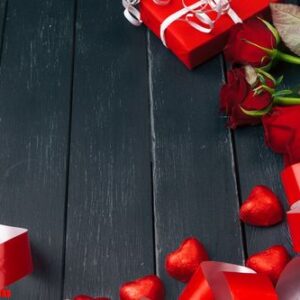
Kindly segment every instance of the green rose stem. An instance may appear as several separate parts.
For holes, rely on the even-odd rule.
[[[273,100],[275,105],[289,106],[290,105],[300,105],[300,98],[292,97],[275,97]]]
[[[277,50],[277,54],[276,52],[275,57],[276,58],[283,61],[294,64],[300,64],[300,57],[295,56],[288,54],[282,52]]]
[[[245,42],[262,50],[266,52],[271,58],[276,60],[276,59],[290,63],[295,64],[299,64],[300,66],[300,57],[292,55],[285,53],[282,52],[277,49],[269,49],[261,46],[257,44],[247,40],[244,40]]]

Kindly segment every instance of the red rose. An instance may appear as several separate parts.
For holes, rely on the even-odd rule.
[[[283,107],[279,106],[275,107],[271,114],[266,115],[262,118],[265,134],[265,139],[267,144],[273,151],[284,155],[285,164],[290,165],[295,163],[300,162],[300,104],[295,106],[287,106]]]
[[[261,123],[261,117],[256,117],[250,116],[245,114],[241,108],[241,107],[246,110],[256,110],[258,111],[263,110],[270,106],[272,102],[272,96],[269,92],[263,91],[259,94],[255,94],[253,90],[253,86],[250,85],[249,80],[246,75],[246,68],[236,68],[231,70],[227,74],[227,83],[222,87],[220,97],[220,102],[221,110],[227,114],[229,118],[228,123],[229,127],[233,129],[238,126],[249,125],[255,125]],[[267,86],[273,87],[275,85],[269,79],[265,78]],[[254,83],[254,87],[260,84],[257,78]]]
[[[256,67],[261,67],[267,65],[271,61],[271,57],[269,56],[265,50],[258,48],[261,47],[271,50],[277,47],[276,39],[274,35],[264,22],[259,19],[251,19],[241,24],[237,24],[231,31],[227,45],[224,50],[225,55],[226,59],[234,63],[243,64],[249,64]]]

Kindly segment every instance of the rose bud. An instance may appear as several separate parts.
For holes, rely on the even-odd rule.
[[[275,107],[271,114],[265,115],[262,119],[265,135],[265,140],[267,145],[275,152],[284,155],[285,165],[290,165],[296,163],[300,161],[300,105],[296,105],[292,106],[279,106]]]
[[[228,115],[228,126],[233,129],[239,126],[248,125],[255,125],[261,123],[261,116],[267,113],[272,107],[272,92],[275,85],[275,80],[268,77],[262,74],[257,74],[255,70],[250,65],[242,68],[235,68],[227,72],[227,83],[222,87],[220,95],[220,104],[221,110]],[[246,113],[251,111],[257,113]],[[260,87],[264,86],[264,88]]]
[[[262,67],[267,65],[271,62],[272,58],[271,52],[276,48],[280,40],[279,35],[275,28],[272,25],[265,21],[260,19],[251,19],[243,23],[237,25],[230,31],[229,39],[224,51],[226,59],[235,64],[249,64],[255,67]]]

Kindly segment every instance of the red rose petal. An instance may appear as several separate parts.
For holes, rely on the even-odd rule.
[[[278,280],[281,273],[291,258],[285,247],[280,245],[276,245],[263,251],[253,255],[249,257],[246,262],[246,266],[253,269],[255,271],[260,274],[266,275],[270,278],[274,285],[276,284]]]
[[[264,186],[255,186],[251,192],[248,198],[241,207],[240,212],[240,219],[244,222],[251,225],[260,226],[269,226],[274,225],[282,221],[284,214],[282,206],[276,195],[268,188]]]
[[[284,155],[285,165],[290,165],[299,162],[300,160],[300,105],[290,106],[282,107],[278,106],[274,108],[270,114],[266,115],[262,118],[263,126],[264,126],[265,138],[266,143],[273,151]]]
[[[188,238],[182,242],[179,248],[167,255],[165,263],[165,267],[168,274],[172,277],[182,282],[188,282],[195,272],[199,266],[199,264],[203,261],[209,260],[209,258],[205,248],[196,238]]]
[[[259,67],[267,65],[271,61],[265,51],[247,42],[248,41],[255,44],[268,49],[272,49],[276,48],[276,41],[274,36],[272,33],[262,21],[258,19],[251,19],[241,24],[234,26],[230,33],[229,39],[224,51],[226,59],[234,63],[243,64],[251,64],[252,66]]]
[[[270,93],[266,92],[260,93],[262,94],[256,95],[252,90],[247,96],[242,104],[242,107],[247,110],[262,110],[267,108],[272,102],[272,97]]]

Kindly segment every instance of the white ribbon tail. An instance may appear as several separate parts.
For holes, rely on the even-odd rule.
[[[227,13],[231,19],[232,19],[235,24],[242,23],[244,22],[242,20],[235,11],[231,8],[230,7]]]
[[[140,11],[133,5],[136,5],[127,0],[122,0],[123,7],[125,8],[124,13],[125,18],[133,25],[136,26],[140,26],[142,23]]]
[[[166,39],[165,34],[166,30],[171,24],[179,19],[191,11],[196,9],[198,8],[205,3],[205,0],[200,0],[202,1],[199,1],[190,6],[186,7],[185,7],[166,18],[162,23],[160,27],[160,37],[162,42],[165,47],[167,47]]]

